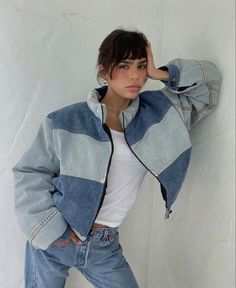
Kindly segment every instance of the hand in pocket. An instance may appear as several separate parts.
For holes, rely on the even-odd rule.
[[[66,231],[60,238],[53,243],[51,244],[58,247],[64,247],[68,245],[70,241],[71,241],[78,245],[81,244],[81,241],[79,237],[77,236],[76,235],[69,227],[68,230],[69,228],[69,233],[68,237],[64,240],[63,239],[63,235],[65,238],[64,234],[68,235],[67,234],[67,229]]]

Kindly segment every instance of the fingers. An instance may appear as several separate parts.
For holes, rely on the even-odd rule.
[[[148,45],[146,49],[147,53],[147,77],[152,79],[156,79],[156,74],[157,70],[155,66],[154,61],[151,45],[150,41],[147,40]]]
[[[67,245],[69,245],[67,244],[71,241],[70,240],[69,238],[61,242],[57,242],[53,243],[53,245],[59,247],[63,247]]]
[[[76,235],[73,231],[70,231],[70,233],[68,239],[64,240],[65,241],[57,242],[53,243],[53,245],[59,247],[63,247],[69,244],[70,240],[71,241],[74,243],[78,245],[81,244],[81,241]]]
[[[74,243],[78,245],[81,244],[81,239],[80,241],[79,237],[77,237],[73,231],[70,231],[69,239],[74,242]]]
[[[147,39],[147,44],[148,44],[146,49],[147,51],[147,55],[153,54],[152,53],[152,49],[151,44]]]
[[[151,44],[148,40],[147,43],[148,41],[148,45],[146,49],[147,55],[147,59],[149,63],[148,63],[151,67],[154,66],[153,55],[152,51]]]

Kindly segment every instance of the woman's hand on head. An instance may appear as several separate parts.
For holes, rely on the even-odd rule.
[[[155,66],[153,58],[152,47],[151,49],[151,44],[148,40],[148,45],[146,49],[147,55],[147,77],[151,79],[153,79],[159,80],[157,79],[156,79],[157,75],[157,70],[158,70]]]
[[[168,80],[169,78],[169,74],[167,71],[163,71],[155,67],[152,50],[151,44],[148,40],[148,45],[146,49],[147,55],[147,77],[154,80]]]

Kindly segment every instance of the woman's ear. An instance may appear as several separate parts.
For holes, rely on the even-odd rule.
[[[107,77],[107,72],[106,74],[105,69],[103,65],[99,64],[98,71],[98,77],[100,85],[105,86],[103,85],[107,85],[107,81],[106,83]]]
[[[103,65],[101,64],[99,64],[98,73],[100,77],[101,78],[105,80],[105,82],[108,78],[108,74],[105,69]]]
[[[98,72],[100,76],[100,77],[104,77],[105,75],[105,70],[103,65],[101,64],[99,64],[98,71]]]

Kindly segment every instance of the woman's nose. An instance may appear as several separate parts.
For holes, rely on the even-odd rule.
[[[130,71],[130,78],[133,79],[138,79],[139,75],[139,74],[137,69],[134,69]]]

